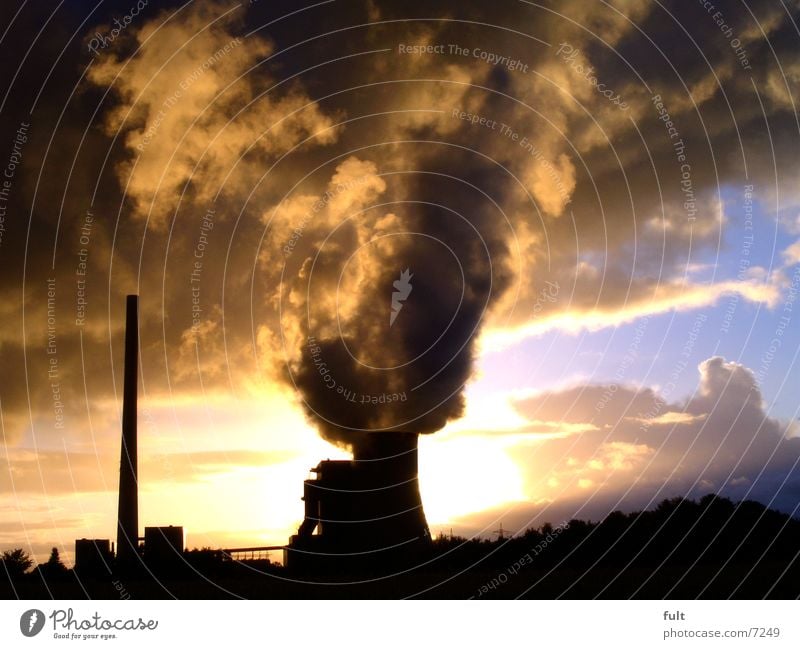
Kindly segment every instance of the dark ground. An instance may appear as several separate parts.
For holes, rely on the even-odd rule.
[[[510,538],[491,541],[444,537],[434,541],[424,567],[393,576],[363,573],[336,574],[333,568],[326,576],[294,574],[268,561],[239,562],[225,561],[218,550],[186,551],[182,565],[159,579],[129,576],[78,580],[72,571],[62,571],[49,578],[36,569],[9,581],[4,569],[0,571],[1,598],[44,599],[154,599],[167,598],[190,599],[244,598],[261,599],[351,599],[448,598],[510,599],[520,597],[536,599],[626,599],[763,598],[794,599],[800,597],[800,521],[748,500],[739,504],[710,495],[697,502],[679,499],[664,501],[655,510],[629,514],[613,513],[600,523],[576,521],[554,528],[550,524]]]
[[[686,572],[685,568],[676,567],[654,574],[648,571],[632,570],[619,574],[608,570],[596,570],[584,575],[576,571],[564,570],[548,575],[542,570],[530,570],[508,578],[506,582],[490,589],[489,584],[498,578],[498,572],[472,571],[457,577],[443,573],[413,574],[361,583],[339,584],[357,578],[344,576],[329,583],[301,583],[284,574],[211,579],[165,579],[160,584],[154,581],[120,580],[122,591],[111,580],[50,583],[47,589],[42,582],[19,584],[15,595],[7,583],[0,587],[0,596],[6,599],[120,599],[128,596],[132,599],[217,599],[236,598],[259,599],[389,599],[412,598],[437,599],[510,599],[520,597],[534,599],[589,599],[597,597],[608,599],[690,599],[761,598],[794,599],[800,596],[800,571],[796,566],[784,574],[785,564],[765,564],[748,576],[752,566],[744,565],[731,566],[718,576],[716,567],[706,566]],[[688,575],[677,586],[676,581],[684,575]]]

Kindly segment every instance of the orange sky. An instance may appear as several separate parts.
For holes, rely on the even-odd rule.
[[[800,492],[796,357],[800,344],[794,304],[800,287],[800,228],[797,9],[766,3],[725,15],[748,63],[698,3],[561,1],[557,9],[525,3],[436,6],[363,0],[282,11],[283,3],[153,3],[102,48],[91,39],[110,30],[116,5],[89,16],[81,3],[52,9],[26,6],[3,48],[0,88],[9,88],[0,126],[0,434],[0,550],[21,545],[43,560],[55,544],[69,560],[75,537],[115,537],[124,295],[140,294],[140,520],[143,525],[183,524],[191,547],[283,544],[302,518],[302,482],[320,459],[347,456],[334,442],[353,442],[353,430],[384,430],[410,421],[420,440],[420,487],[431,529],[483,535],[576,517],[597,518],[617,508],[646,507],[663,497],[721,492],[736,498],[755,498],[792,512]],[[327,388],[322,366],[348,391],[413,397],[356,406]]]

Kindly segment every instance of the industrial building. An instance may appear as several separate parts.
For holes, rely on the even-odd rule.
[[[75,570],[81,577],[104,577],[111,574],[114,566],[114,551],[113,544],[107,539],[83,539],[75,540]]]
[[[312,470],[317,476],[304,482],[305,517],[296,535],[292,536],[284,554],[284,564],[288,569],[300,572],[391,571],[409,568],[423,560],[430,543],[430,536],[421,501],[418,482],[417,433],[381,431],[369,434],[369,443],[359,445],[352,460],[325,460]]]
[[[138,507],[138,373],[139,351],[138,326],[138,295],[128,295],[126,299],[126,315],[123,398],[116,552],[115,557],[113,545],[108,539],[78,539],[75,543],[75,571],[81,575],[98,577],[108,575],[111,568],[115,574],[135,573],[146,564],[150,568],[157,568],[180,563],[184,547],[184,534],[181,526],[146,527],[144,537],[139,536]]]
[[[277,549],[284,550],[284,567],[297,573],[392,572],[410,568],[424,561],[431,539],[421,501],[418,482],[418,434],[413,432],[377,431],[361,437],[352,460],[321,461],[312,471],[316,476],[304,482],[305,517],[296,535],[292,536],[287,546],[228,549],[222,553],[231,560],[242,554],[251,556]],[[115,574],[140,574],[144,567],[165,573],[183,564],[184,530],[181,526],[144,527],[144,537],[139,536],[138,505],[138,459],[137,414],[139,346],[138,335],[138,295],[127,296],[124,377],[116,554],[108,539],[76,539],[76,572],[88,576]]]
[[[149,565],[164,565],[179,562],[182,557],[184,549],[184,531],[182,527],[176,526],[169,526],[165,527],[145,527],[144,544],[144,560]]]

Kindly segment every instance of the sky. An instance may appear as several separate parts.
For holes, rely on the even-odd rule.
[[[800,250],[799,3],[581,1],[470,3],[362,0],[310,3],[121,1],[50,6],[11,2],[0,8],[0,291],[0,549],[23,547],[41,561],[55,545],[69,561],[75,538],[114,538],[118,478],[125,294],[140,294],[140,525],[184,525],[189,548],[284,544],[302,519],[302,482],[321,459],[346,458],[382,429],[420,432],[420,489],[432,532],[480,535],[651,507],[664,498],[713,494],[756,500],[794,515],[800,507],[799,328]]]

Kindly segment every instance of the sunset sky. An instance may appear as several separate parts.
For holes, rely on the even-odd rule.
[[[125,294],[140,294],[140,525],[184,525],[189,548],[283,544],[302,519],[302,482],[318,460],[348,456],[362,434],[391,427],[420,431],[420,487],[431,531],[489,536],[501,526],[510,530],[649,507],[663,498],[714,493],[757,500],[794,515],[800,507],[800,370],[800,117],[800,3],[597,1],[467,3],[365,0],[319,2],[121,1],[0,7],[0,287],[0,550],[22,546],[42,561],[55,545],[71,560],[74,538],[114,538],[118,478]],[[392,295],[407,268],[412,287],[391,325]],[[325,382],[322,362],[343,394]]]

